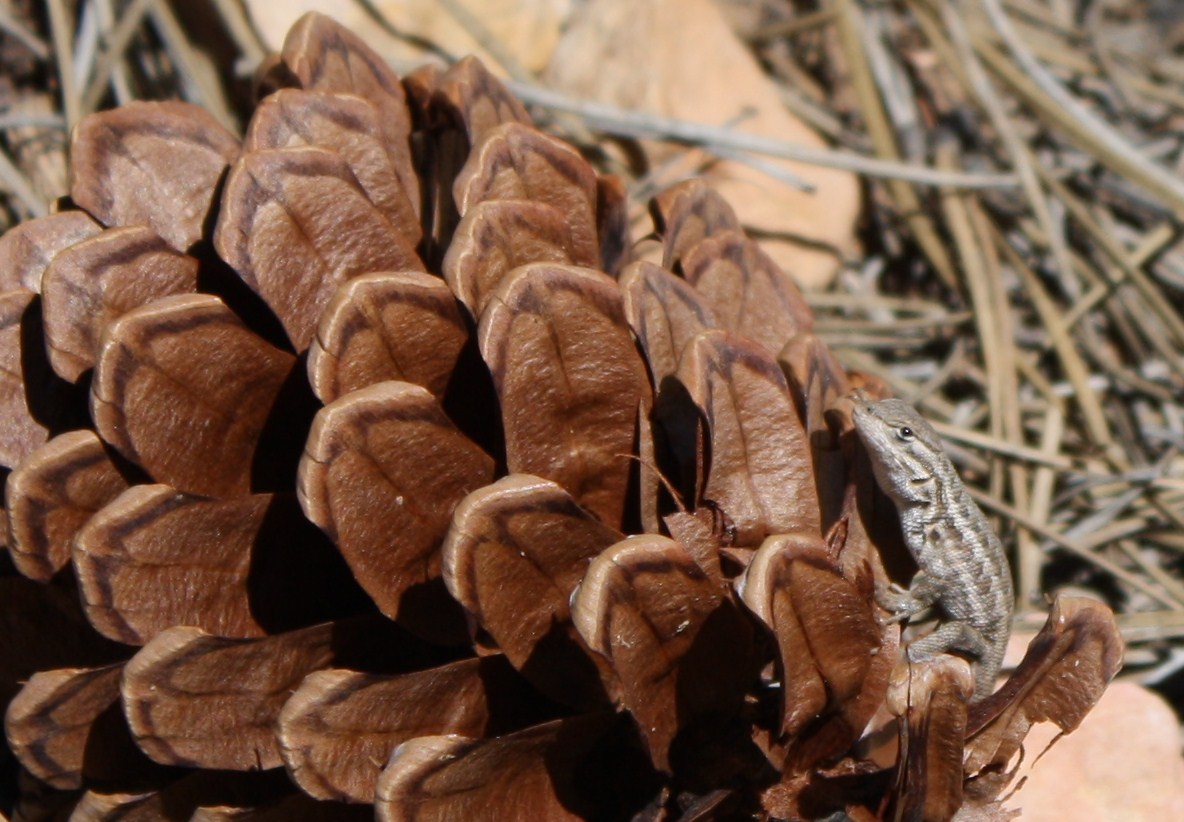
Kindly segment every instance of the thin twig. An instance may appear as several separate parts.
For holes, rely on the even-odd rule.
[[[48,59],[51,54],[49,45],[15,18],[8,9],[0,7],[0,30],[22,43],[32,54],[36,58],[43,61]]]
[[[1078,466],[1072,459],[1043,449],[1033,448],[981,433],[959,426],[948,425],[939,421],[931,421],[933,426],[943,438],[964,443],[1010,458],[1061,470],[1070,470]]]
[[[95,62],[93,71],[83,93],[79,111],[84,115],[96,110],[111,81],[112,72],[122,59],[145,15],[152,0],[134,0],[120,16],[115,26],[111,31],[103,50]]]
[[[11,160],[6,151],[0,150],[0,184],[19,199],[29,213],[34,217],[46,215],[49,210],[48,204],[37,194],[32,185]]]
[[[188,37],[168,3],[157,0],[150,0],[149,14],[157,31],[168,47],[173,59],[177,62],[179,71],[193,86],[201,103],[225,127],[236,134],[239,130],[239,124],[226,98],[224,90],[210,71],[209,67],[190,45]]]
[[[76,90],[73,60],[73,28],[71,18],[62,0],[47,0],[53,45],[53,50],[58,66],[58,78],[61,88],[61,98],[68,127],[72,128],[80,118],[79,98]]]
[[[257,33],[245,17],[241,0],[213,0],[228,31],[241,53],[241,61],[253,67],[262,62],[267,52]]]
[[[995,30],[1011,52],[1019,66],[1015,67],[993,55],[989,48],[980,48],[980,54],[991,55],[990,64],[1021,94],[1040,111],[1054,118],[1076,138],[1094,150],[1100,159],[1121,174],[1129,177],[1167,201],[1178,216],[1184,216],[1184,181],[1137,150],[1120,134],[1074,99],[1042,66],[1018,38],[997,0],[980,0]]]
[[[62,115],[54,113],[25,113],[11,112],[0,115],[0,130],[23,128],[39,128],[64,130],[67,125]]]
[[[853,90],[877,154],[888,161],[898,161],[900,156],[896,140],[884,111],[869,62],[863,50],[865,28],[859,6],[852,0],[835,0],[834,6],[838,12],[837,26],[839,39],[846,57]],[[915,189],[898,179],[888,181],[887,189],[895,203],[897,212],[904,220],[937,274],[950,289],[957,290],[958,282],[952,261],[932,219],[926,212]]]
[[[1035,160],[1019,135],[974,51],[960,16],[955,11],[948,0],[942,6],[942,19],[972,90],[999,134],[1037,221],[1044,230],[1057,267],[1063,278],[1072,276],[1065,237],[1054,224],[1045,195],[1034,170]]]
[[[528,103],[578,115],[594,130],[621,136],[662,139],[682,144],[698,146],[710,151],[715,147],[792,160],[816,166],[846,170],[873,177],[931,186],[979,189],[1003,189],[1016,187],[1018,182],[1014,175],[947,172],[924,166],[880,160],[845,151],[814,148],[725,128],[627,110],[601,103],[574,100],[558,92],[532,85],[507,82],[513,93]]]

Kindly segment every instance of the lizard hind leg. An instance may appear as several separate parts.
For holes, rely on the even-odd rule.
[[[992,691],[999,664],[992,653],[993,645],[980,629],[967,622],[955,620],[946,622],[930,633],[910,643],[907,648],[907,656],[911,662],[921,662],[935,657],[940,654],[952,652],[968,657],[976,663],[974,701],[980,700]]]

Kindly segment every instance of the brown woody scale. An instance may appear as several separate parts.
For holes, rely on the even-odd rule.
[[[844,371],[811,332],[812,315],[795,285],[741,230],[728,204],[694,181],[665,192],[652,205],[661,258],[634,260],[621,184],[598,176],[575,149],[535,129],[525,109],[473,60],[399,79],[357,38],[321,16],[306,16],[292,29],[242,143],[187,103],[140,103],[87,117],[74,134],[72,205],[0,238],[0,462],[6,467],[7,567],[0,570],[0,698],[7,707],[0,793],[17,819],[651,819],[947,817],[963,804],[995,819],[1009,761],[1034,720],[1074,727],[1116,670],[1120,649],[1109,614],[1086,602],[1064,600],[1017,674],[995,697],[968,710],[969,668],[953,657],[897,671],[899,629],[880,624],[872,595],[895,537],[839,400],[853,388],[883,394],[881,385]],[[868,724],[899,744],[875,745]]]

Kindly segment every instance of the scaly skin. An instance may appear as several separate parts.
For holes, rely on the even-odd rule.
[[[856,429],[870,457],[877,482],[897,508],[906,545],[920,568],[907,591],[897,586],[880,594],[880,603],[902,621],[936,604],[947,617],[936,630],[908,645],[908,658],[917,662],[951,650],[976,660],[975,702],[992,693],[1009,635],[1014,603],[1010,570],[1000,541],[965,488],[933,428],[909,404],[897,399],[868,402],[856,397],[853,415]]]

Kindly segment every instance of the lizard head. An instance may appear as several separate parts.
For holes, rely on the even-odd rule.
[[[938,434],[912,406],[900,399],[868,401],[857,395],[852,397],[854,426],[869,455],[877,482],[883,491],[896,502],[906,504],[926,503],[932,501],[936,485],[935,475],[946,458]]]

